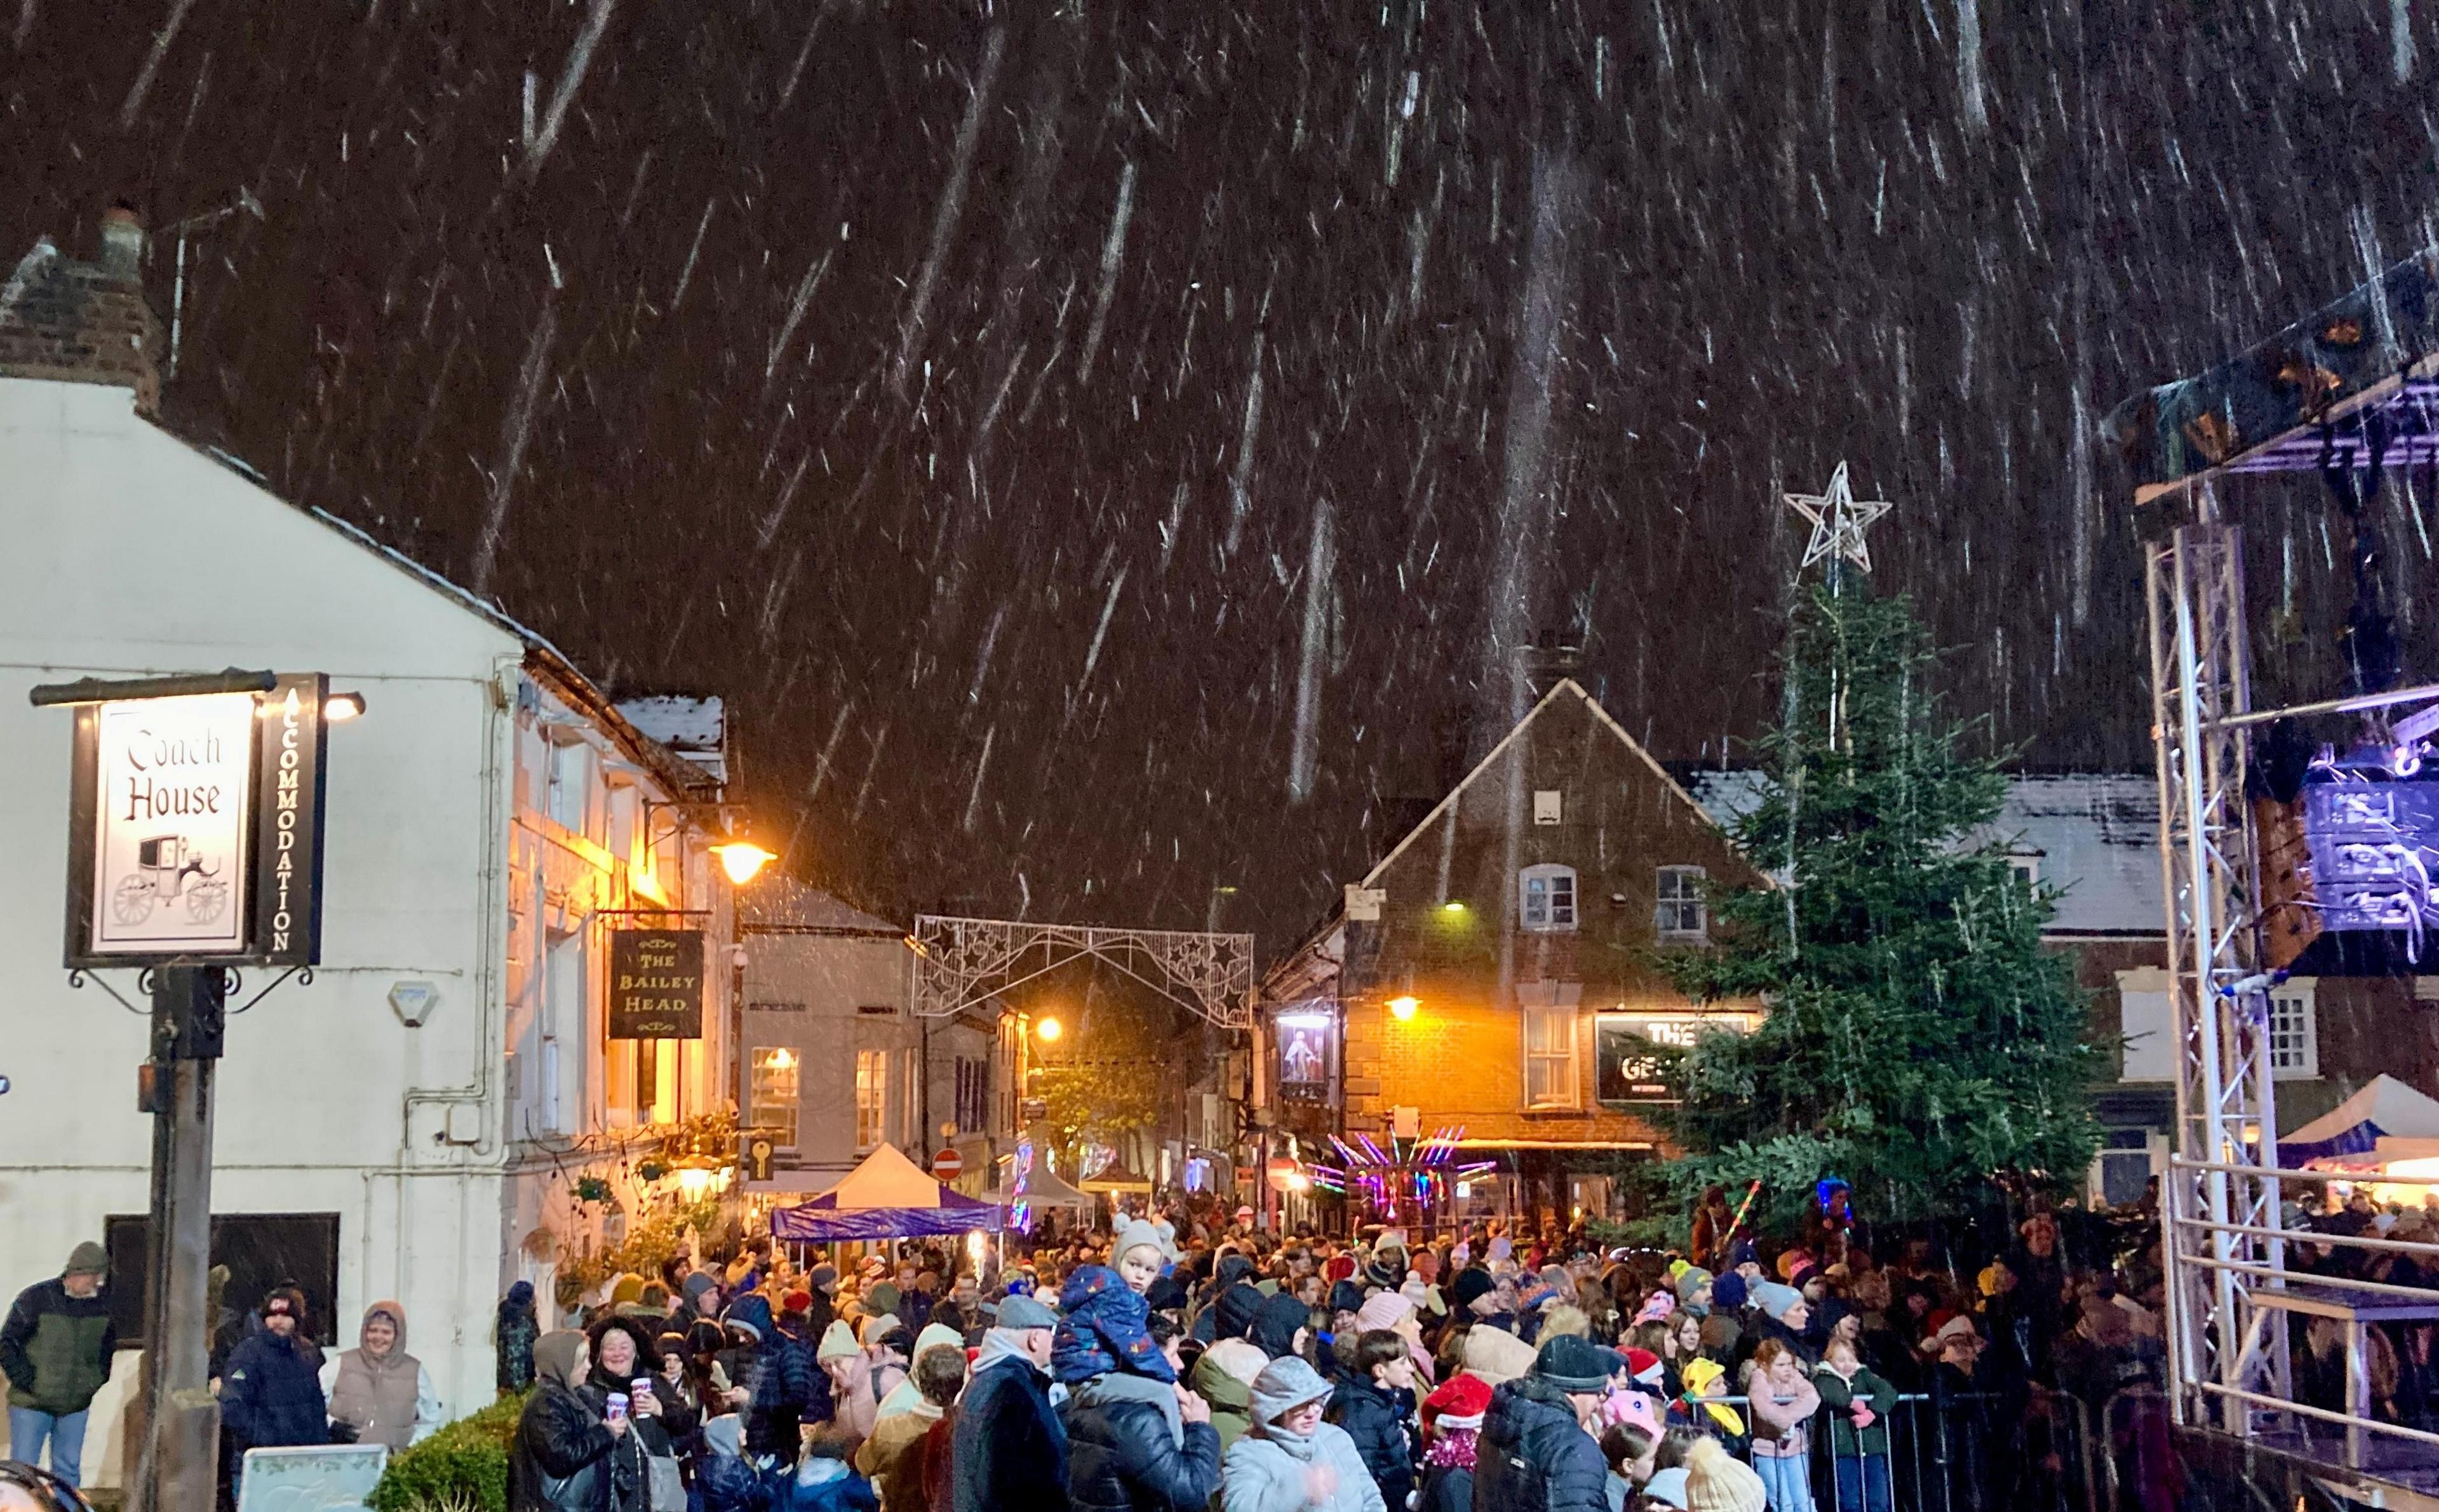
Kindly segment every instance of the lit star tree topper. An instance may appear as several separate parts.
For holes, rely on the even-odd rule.
[[[1854,499],[1846,462],[1841,460],[1823,494],[1784,493],[1785,504],[1809,521],[1812,530],[1799,571],[1827,559],[1831,563],[1829,576],[1833,591],[1838,585],[1840,560],[1849,561],[1865,574],[1872,570],[1864,530],[1893,508],[1888,501]]]

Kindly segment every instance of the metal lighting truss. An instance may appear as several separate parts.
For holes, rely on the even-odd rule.
[[[988,998],[1087,956],[1101,960],[1221,1028],[1250,1029],[1254,939],[1250,934],[1109,928],[919,915],[916,920],[913,1000],[918,1017],[945,1017],[984,1003]]]
[[[2290,1397],[2284,1308],[2263,1305],[2256,1292],[2286,1290],[2268,1017],[2270,979],[2255,969],[2258,887],[2253,835],[2245,788],[2250,697],[2240,532],[2217,520],[2206,488],[2198,520],[2148,550],[2147,588],[2169,978],[2178,1048],[2175,1151],[2162,1201],[2174,1407],[2179,1420],[2247,1434],[2260,1396]]]

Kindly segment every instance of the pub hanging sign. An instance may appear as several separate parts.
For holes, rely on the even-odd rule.
[[[612,1040],[688,1040],[701,1038],[704,965],[704,934],[699,930],[620,929],[611,931],[609,1035]]]
[[[74,711],[65,963],[72,969],[201,959],[305,968],[320,961],[326,676],[279,675],[269,693],[230,692],[78,703]]]

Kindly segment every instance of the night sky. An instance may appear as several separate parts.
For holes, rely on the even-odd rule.
[[[1967,0],[1616,0],[1610,4],[1067,3],[1021,6],[388,0],[0,0],[0,253],[12,261],[43,233],[89,257],[100,210],[124,196],[156,229],[252,194],[260,205],[200,235],[169,418],[252,462],[285,497],[329,509],[492,596],[617,690],[718,690],[736,709],[747,796],[796,872],[868,904],[1199,927],[1225,884],[1224,920],[1283,949],[1500,731],[1514,646],[1553,631],[1582,644],[1587,685],[1663,758],[1712,759],[1772,710],[1769,669],[1802,536],[1776,499],[1850,459],[1860,493],[1897,504],[1871,541],[1879,588],[1915,594],[1943,642],[1954,702],[2039,766],[2146,766],[2138,527],[2098,418],[2127,393],[2224,358],[2433,239],[2439,7],[2414,0],[2097,5]],[[2246,489],[2264,679],[2301,695],[2338,692],[2330,636],[2346,577],[2308,480]],[[2388,512],[2405,604],[2435,584],[2421,479]],[[2409,677],[2439,664],[2425,615],[2408,624]],[[166,316],[173,264],[156,242],[149,281]]]

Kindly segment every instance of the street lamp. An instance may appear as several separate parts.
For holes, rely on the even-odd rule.
[[[724,872],[733,884],[742,886],[750,883],[770,862],[775,859],[775,854],[746,840],[732,840],[710,847],[710,853],[719,859]]]
[[[1035,1036],[1046,1043],[1058,1041],[1063,1032],[1063,1027],[1059,1020],[1054,1016],[1041,1019],[1034,1025]]]
[[[1415,1019],[1420,1005],[1417,998],[1410,994],[1390,999],[1387,1005],[1395,1018],[1402,1023]]]

